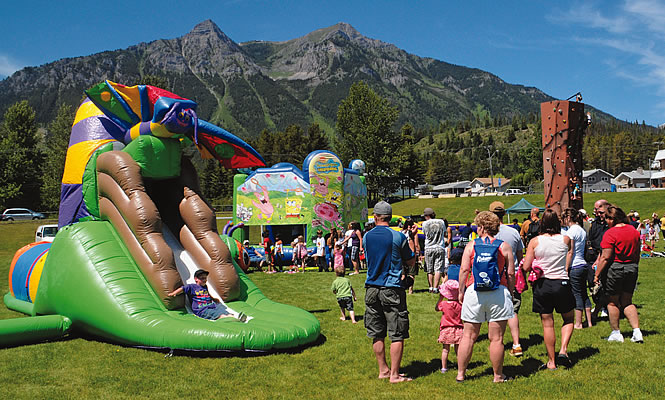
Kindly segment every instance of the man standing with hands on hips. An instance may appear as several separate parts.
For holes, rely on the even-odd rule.
[[[389,223],[392,217],[392,208],[387,202],[381,201],[375,205],[373,211],[376,227],[363,236],[363,246],[367,263],[366,294],[365,299],[366,307],[364,322],[367,332],[367,336],[373,339],[372,347],[379,367],[379,379],[389,378],[391,383],[397,383],[412,380],[399,372],[405,339],[409,338],[409,321],[406,300],[406,293],[403,283],[403,263],[411,267],[415,262],[415,257],[409,246],[407,238],[401,233],[390,228]],[[385,350],[385,338],[387,334],[391,341],[390,348],[390,366],[386,363]]]

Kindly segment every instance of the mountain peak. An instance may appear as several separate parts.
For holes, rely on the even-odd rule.
[[[221,30],[211,19],[208,19],[196,25],[190,32],[190,34],[200,34],[198,35],[205,34],[214,33],[220,35],[220,34],[226,36]]]

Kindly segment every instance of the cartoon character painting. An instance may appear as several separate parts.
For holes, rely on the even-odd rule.
[[[310,183],[313,195],[322,197],[324,198],[328,195],[329,191],[328,187],[329,183],[329,178],[327,177],[324,178],[316,176],[310,176],[311,181]]]
[[[341,224],[340,223],[341,214],[338,212],[337,208],[334,204],[326,203],[321,203],[314,206],[314,211],[316,215],[325,221],[329,222],[332,226]]]
[[[261,186],[261,192],[256,192],[252,193],[257,197],[258,202],[253,200],[252,203],[260,210],[259,218],[265,218],[267,222],[271,222],[274,211],[274,208],[270,201],[268,190],[265,186]]]

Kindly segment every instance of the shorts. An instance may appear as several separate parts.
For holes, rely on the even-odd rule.
[[[364,316],[364,324],[367,331],[367,336],[374,339],[381,339],[386,338],[386,333],[391,341],[401,341],[409,337],[409,320],[406,302],[406,291],[402,288],[387,288],[367,287],[366,290],[365,300],[366,308]]]
[[[341,309],[350,311],[354,311],[353,302],[353,298],[348,296],[346,297],[337,298],[337,301]]]
[[[613,295],[618,295],[622,293],[633,293],[637,284],[638,274],[638,264],[634,263],[622,263],[614,262],[608,269],[606,281],[604,285],[605,294],[612,296]]]
[[[209,307],[199,312],[198,317],[210,320],[215,320],[219,319],[223,315],[231,315],[224,307],[216,306],[214,307]]]
[[[552,279],[542,278],[533,283],[533,300],[532,311],[541,314],[552,314],[555,309],[557,313],[563,314],[572,311],[575,307],[575,300],[569,280],[561,279]]]
[[[426,273],[431,274],[438,272],[443,273],[445,265],[445,249],[442,247],[435,247],[431,248],[425,249],[425,268]]]
[[[351,246],[350,255],[350,259],[353,261],[359,261],[359,246]]]
[[[521,307],[521,300],[522,302],[521,294],[515,290],[513,295],[512,298],[513,309],[515,314],[518,314]]]
[[[508,290],[505,286],[501,285],[497,289],[490,291],[476,291],[472,284],[466,289],[462,308],[461,319],[466,322],[474,323],[493,322],[507,320],[514,316],[512,298]]]
[[[418,275],[419,264],[416,260],[416,263],[415,261],[412,267],[411,267],[407,265],[404,265],[404,270],[408,276],[413,276],[411,277]]]

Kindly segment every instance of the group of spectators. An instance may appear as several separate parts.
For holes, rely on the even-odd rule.
[[[446,252],[443,237],[447,227],[430,208],[424,210],[423,232],[425,236],[424,261],[428,275],[429,291],[439,293],[438,310],[443,312],[439,342],[443,344],[441,372],[447,372],[446,363],[450,344],[455,346],[458,363],[457,382],[464,382],[468,364],[482,324],[488,322],[489,353],[495,383],[511,379],[503,373],[504,348],[503,341],[506,326],[510,327],[513,343],[510,355],[522,356],[518,314],[521,304],[521,293],[529,280],[533,289],[532,311],[540,315],[547,358],[540,368],[552,370],[562,366],[569,367],[573,364],[568,354],[568,346],[575,329],[593,326],[595,319],[588,290],[594,295],[596,313],[605,306],[608,310],[611,332],[607,340],[611,342],[623,342],[624,338],[619,329],[619,318],[622,311],[633,329],[631,341],[641,343],[643,339],[636,307],[631,301],[637,282],[640,254],[640,235],[623,210],[600,199],[594,206],[594,219],[589,225],[585,212],[571,208],[563,210],[560,216],[553,209],[546,209],[541,218],[539,209],[535,207],[519,231],[501,223],[506,211],[502,202],[491,203],[489,211],[478,212],[475,219],[477,239],[466,243],[460,260],[453,257],[447,271],[445,264]],[[403,350],[403,340],[409,337],[406,298],[408,271],[416,262],[417,249],[408,230],[404,235],[387,227],[393,211],[388,203],[380,202],[374,207],[375,228],[365,234],[363,241],[367,263],[365,327],[379,366],[379,378],[389,378],[391,382],[402,382],[410,379],[398,373]],[[555,311],[563,319],[558,350],[554,322]],[[390,338],[391,365],[386,364],[385,336]],[[445,283],[440,286],[437,273],[441,274]]]

